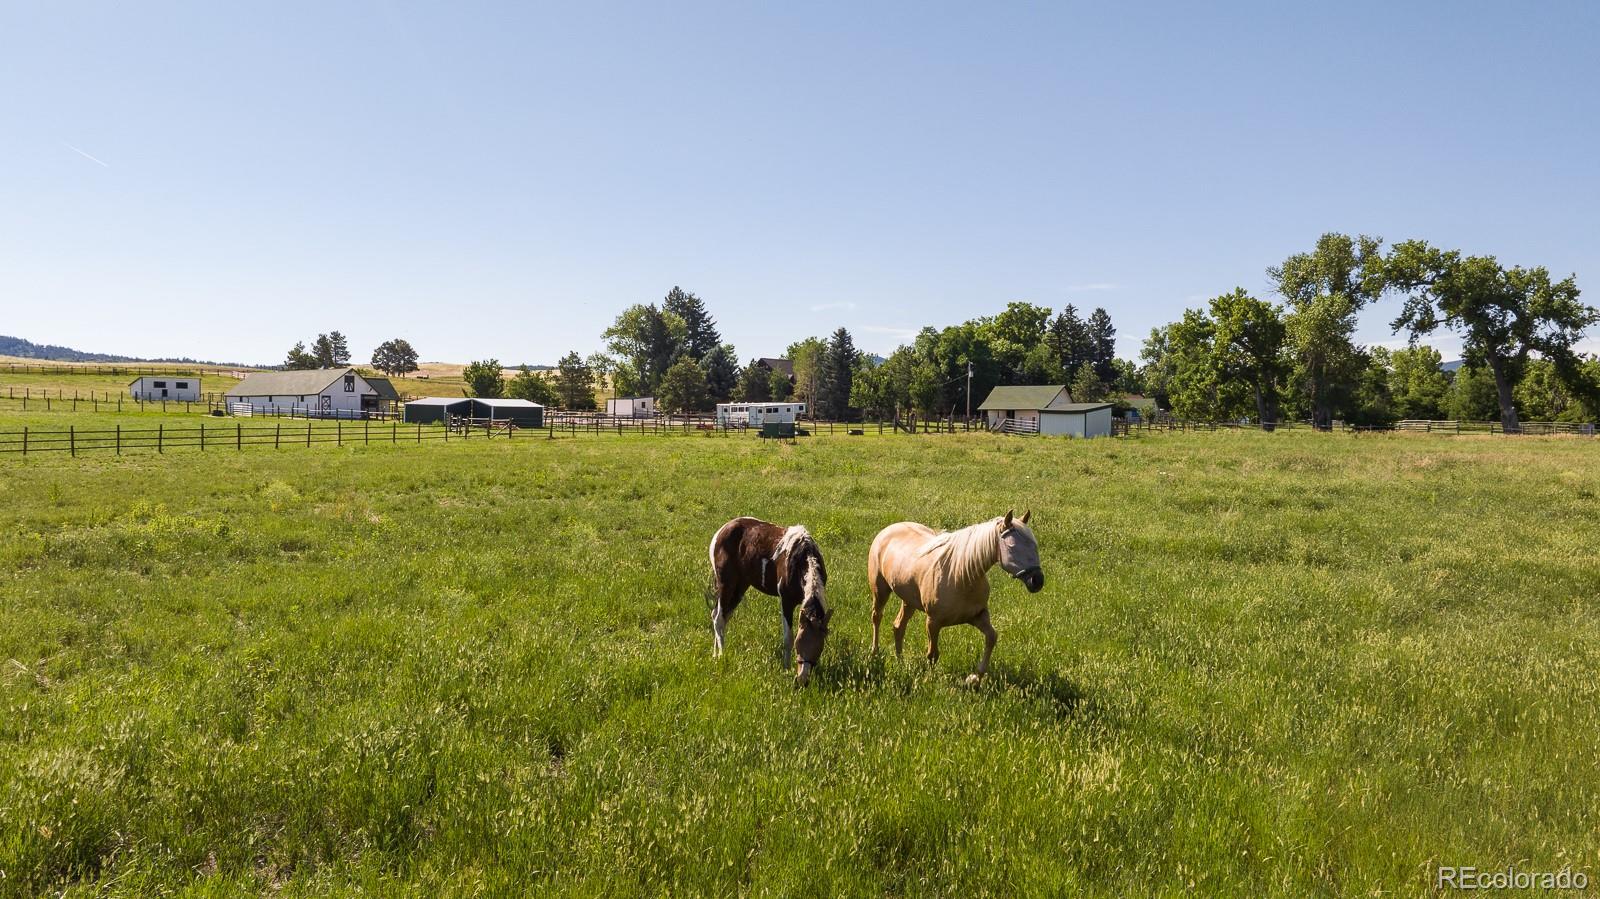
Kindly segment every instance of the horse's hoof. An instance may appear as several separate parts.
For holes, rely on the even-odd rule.
[[[965,683],[968,687],[976,687],[981,683],[982,677],[978,674],[971,674],[966,678]]]

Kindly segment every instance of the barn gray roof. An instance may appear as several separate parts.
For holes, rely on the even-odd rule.
[[[1054,413],[1064,412],[1069,413],[1083,413],[1108,408],[1112,408],[1114,404],[1106,402],[1104,403],[1070,403],[1057,406],[1043,411]]]
[[[317,394],[344,375],[355,370],[347,368],[258,372],[249,374],[237,385],[227,391],[226,396],[276,396]]]
[[[1065,385],[1044,385],[1034,386],[1013,385],[995,387],[978,408],[980,411],[997,410],[1024,410],[1059,409],[1060,405],[1052,406],[1058,397],[1065,395],[1066,402],[1070,402],[1070,394],[1065,393],[1067,389]]]
[[[367,376],[363,376],[364,380],[372,387],[376,395],[381,399],[395,401],[401,399],[389,378]]]
[[[463,397],[423,397],[406,402],[406,406],[447,406],[461,403],[468,402],[469,398]]]

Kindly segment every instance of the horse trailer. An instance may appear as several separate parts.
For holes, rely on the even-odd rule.
[[[806,404],[799,402],[766,402],[762,403],[724,403],[716,405],[716,416],[718,425],[722,427],[759,427],[768,423],[793,423],[806,414]]]

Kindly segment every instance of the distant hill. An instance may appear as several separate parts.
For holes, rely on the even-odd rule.
[[[1456,371],[1464,365],[1464,360],[1454,360],[1456,361],[1442,362],[1439,367],[1442,372],[1451,373]]]
[[[149,362],[206,365],[225,365],[238,363],[219,363],[186,357],[168,358],[148,358],[111,354],[87,352],[61,346],[37,343],[18,337],[0,335],[0,355],[48,361],[74,362],[115,363]]]

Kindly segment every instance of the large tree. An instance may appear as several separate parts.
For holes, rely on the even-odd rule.
[[[397,376],[418,370],[418,352],[404,339],[396,338],[382,343],[373,351],[371,362],[373,367],[391,376]]]
[[[1254,400],[1257,422],[1270,430],[1279,420],[1280,392],[1286,369],[1284,354],[1286,330],[1279,307],[1254,298],[1241,287],[1210,300],[1210,317],[1215,327],[1212,351],[1219,376],[1247,384]]]
[[[684,353],[687,342],[687,326],[683,318],[676,313],[650,305],[628,306],[602,335],[609,349],[619,360],[619,374],[624,365],[631,367],[627,376],[631,389],[618,391],[634,394],[646,394],[654,392],[666,370]]]
[[[1070,373],[1075,372],[1084,362],[1093,362],[1094,342],[1087,323],[1080,318],[1074,306],[1068,303],[1050,323],[1045,340],[1054,352],[1061,370]]]
[[[1096,307],[1085,324],[1089,339],[1090,362],[1094,365],[1096,375],[1102,383],[1111,384],[1116,380],[1117,372],[1115,365],[1115,336],[1116,330],[1107,311],[1102,307]]]
[[[347,340],[341,332],[336,330],[323,334],[319,334],[313,343],[311,353],[315,359],[319,368],[339,368],[347,366],[351,358]]]
[[[822,365],[826,347],[825,341],[815,337],[809,337],[788,346],[786,356],[791,362],[794,375],[794,396],[801,401],[808,403],[813,412],[819,399],[818,395],[822,384]]]
[[[714,402],[726,402],[732,397],[739,383],[740,371],[735,350],[732,344],[720,344],[700,359],[699,363],[704,371],[709,397]]]
[[[992,318],[977,320],[980,331],[990,345],[992,354],[1000,364],[1004,383],[1028,383],[1030,363],[1039,347],[1043,346],[1050,320],[1051,309],[1024,302],[1010,302],[1005,310]]]
[[[740,372],[736,395],[740,402],[764,402],[772,398],[770,371],[753,358]]]
[[[554,387],[557,400],[563,409],[571,411],[587,411],[597,408],[594,392],[595,386],[595,376],[593,368],[575,351],[571,351],[558,361]]]
[[[1441,368],[1442,357],[1436,348],[1422,344],[1394,351],[1390,357],[1390,386],[1395,414],[1401,419],[1438,420],[1444,418],[1446,397],[1450,386],[1449,380]]]
[[[307,351],[304,342],[297,342],[288,353],[282,368],[289,370],[311,370],[319,367],[317,358],[311,353]]]
[[[1590,396],[1598,389],[1584,377],[1580,360],[1573,348],[1588,328],[1600,321],[1600,311],[1581,302],[1574,275],[1554,282],[1545,268],[1502,267],[1493,256],[1464,256],[1457,250],[1439,250],[1417,239],[1396,245],[1383,263],[1385,281],[1405,295],[1404,307],[1393,323],[1394,330],[1407,330],[1415,340],[1442,327],[1462,334],[1464,359],[1470,366],[1486,368],[1493,379],[1502,428],[1509,433],[1521,430],[1513,391],[1533,353],[1551,362],[1556,375],[1576,393]]]
[[[501,364],[496,358],[488,360],[474,361],[464,368],[463,377],[471,396],[487,398],[503,397],[505,384]]]
[[[701,361],[723,344],[713,319],[707,311],[702,301],[694,294],[674,286],[663,300],[662,311],[678,316],[684,323],[682,351],[695,361]]]
[[[847,329],[841,327],[836,330],[828,341],[822,358],[818,400],[812,414],[831,420],[843,420],[850,417],[850,401],[853,379],[859,360],[859,354]]]
[[[507,396],[537,403],[543,406],[555,406],[557,402],[556,392],[547,378],[530,370],[527,365],[523,365],[516,376],[506,385],[505,391]]]
[[[1280,265],[1267,269],[1277,291],[1290,305],[1285,328],[1296,363],[1296,379],[1311,409],[1315,426],[1325,429],[1331,426],[1336,408],[1355,392],[1365,360],[1352,341],[1358,311],[1381,294],[1384,287],[1380,238],[1329,233],[1319,238],[1313,251],[1292,255]]]
[[[658,393],[658,405],[665,413],[676,414],[705,410],[709,404],[705,373],[693,359],[685,357],[669,368],[663,378]]]

